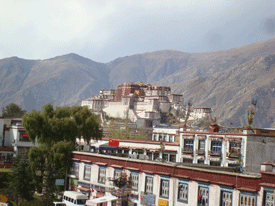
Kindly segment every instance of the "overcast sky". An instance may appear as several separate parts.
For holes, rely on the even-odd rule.
[[[23,0],[0,0],[0,59],[13,56],[17,56],[26,59],[45,59],[70,53],[75,53],[93,60],[93,61],[105,63],[117,58],[135,54],[167,49],[188,52],[202,52],[232,48],[268,39],[275,38],[275,0],[269,0],[140,0],[52,0],[35,0],[31,1]]]

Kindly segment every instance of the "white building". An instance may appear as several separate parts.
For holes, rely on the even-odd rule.
[[[101,90],[99,94],[95,96],[82,101],[80,106],[87,106],[96,113],[104,112],[111,117],[128,118],[135,123],[139,118],[143,118],[152,120],[156,120],[160,118],[160,111],[165,112],[169,112],[171,108],[182,109],[184,108],[183,103],[183,96],[179,94],[171,94],[171,90],[170,87],[160,86],[152,86],[149,84],[137,83],[139,84],[128,83],[130,84],[125,83],[118,86],[117,90]]]
[[[253,172],[260,172],[260,164],[267,161],[274,162],[275,158],[275,135],[274,130],[254,129],[254,131],[250,128],[244,128],[242,133],[222,133],[210,127],[210,132],[186,131],[182,127],[179,133],[180,133],[180,139],[181,155],[180,162],[199,164],[203,164],[215,166],[230,167],[240,166],[242,171]]]
[[[114,180],[118,178],[121,172],[127,173],[127,178],[131,183],[131,194],[129,197],[129,205],[139,206],[144,205],[187,206],[216,206],[220,205],[235,206],[265,206],[274,205],[275,172],[275,165],[270,163],[262,164],[260,173],[245,174],[218,170],[215,167],[208,169],[197,167],[191,167],[179,164],[171,164],[126,158],[83,152],[73,152],[72,157],[72,168],[71,172],[68,176],[70,181],[70,189],[84,193],[91,199],[104,196],[109,197],[113,194],[110,193],[112,187],[118,188],[114,186]],[[115,205],[115,202],[111,203],[105,206]]]
[[[2,132],[0,136],[0,159],[5,162],[10,162],[12,157],[17,155],[21,155],[25,152],[29,150],[31,147],[38,146],[37,140],[34,145],[30,140],[25,130],[22,125],[22,119],[20,118],[16,118],[8,119],[0,118],[0,124]]]

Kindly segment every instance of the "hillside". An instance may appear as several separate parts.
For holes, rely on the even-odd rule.
[[[17,58],[13,58],[5,59],[0,61],[1,80],[1,96],[0,105],[2,107],[11,102],[15,102],[28,111],[35,109],[40,110],[45,103],[53,102],[57,105],[67,105],[78,104],[81,100],[86,98],[93,94],[96,94],[102,88],[108,88],[110,87],[108,79],[108,68],[103,64],[94,62],[90,60],[74,54],[66,55],[45,60],[30,61]]]
[[[78,104],[83,100],[98,93],[100,89],[116,88],[117,85],[126,82],[148,82],[154,85],[160,85],[171,86],[173,92],[183,94],[186,100],[192,98],[194,107],[205,106],[213,108],[213,116],[217,116],[218,122],[227,125],[232,122],[234,126],[244,126],[246,122],[246,110],[252,98],[258,99],[258,110],[255,117],[255,127],[268,127],[275,126],[273,101],[274,103],[274,69],[273,56],[275,52],[275,38],[242,47],[220,51],[200,53],[187,53],[169,50],[138,54],[119,58],[106,64],[96,62],[75,54],[69,54],[44,60],[26,60],[15,57],[0,60],[0,81],[1,90],[0,107],[4,106],[11,102],[16,103],[28,111],[35,109],[40,110],[45,103],[53,102],[57,105],[69,105]]]
[[[257,127],[275,127],[275,121],[274,117],[275,113],[275,106],[273,103],[275,100],[275,55],[262,57],[257,57],[247,62],[221,72],[219,72],[213,75],[207,75],[201,76],[183,83],[177,83],[171,86],[176,93],[182,93],[186,99],[192,99],[196,107],[203,106],[210,107],[214,110],[213,114],[218,118],[218,122],[228,126],[233,122],[233,126],[244,126],[247,124],[246,120],[246,112],[250,104],[252,99],[257,100],[257,107],[254,126]]]

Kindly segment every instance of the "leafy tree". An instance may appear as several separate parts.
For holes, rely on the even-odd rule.
[[[34,187],[32,181],[31,172],[30,174],[29,165],[27,159],[27,155],[22,156],[17,156],[14,163],[12,170],[12,172],[9,177],[9,191],[16,197],[17,201],[17,204],[19,199],[31,200],[33,195]]]
[[[37,137],[40,144],[45,144],[49,146],[57,142],[62,141],[70,141],[75,142],[75,136],[83,136],[84,139],[89,142],[90,138],[98,139],[102,139],[102,132],[99,124],[97,120],[97,116],[90,111],[87,107],[78,106],[66,107],[57,107],[54,109],[52,104],[45,104],[43,108],[42,112],[34,110],[29,113],[26,113],[23,117],[23,125],[32,142],[34,142],[36,137]]]
[[[46,186],[46,193],[44,196],[44,202],[46,205],[53,200],[53,195],[64,188],[55,185],[55,179],[65,179],[65,176],[70,167],[71,153],[75,148],[75,140],[76,136],[82,136],[88,143],[91,138],[98,139],[102,139],[102,131],[96,115],[91,112],[87,107],[76,106],[68,107],[58,107],[54,108],[52,104],[45,104],[41,112],[34,110],[28,113],[23,116],[23,125],[32,143],[37,138],[40,146],[30,150],[29,155],[31,170],[34,180],[35,185],[38,191],[41,192],[43,186]],[[41,176],[35,174],[37,170],[41,170]],[[45,184],[43,184],[43,175],[46,180]]]
[[[15,117],[21,118],[26,112],[26,110],[22,110],[22,108],[16,104],[15,103],[11,103],[6,106],[2,108],[2,116],[5,117],[12,117],[17,118]]]

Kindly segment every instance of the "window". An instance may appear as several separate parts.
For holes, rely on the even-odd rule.
[[[239,152],[241,151],[241,142],[237,142],[231,141],[230,144],[229,149],[230,147],[230,151]]]
[[[85,165],[84,172],[84,179],[86,180],[90,180],[91,174],[91,165]]]
[[[202,159],[200,159],[196,161],[198,162],[196,163],[200,164],[204,164],[204,160]]]
[[[187,182],[179,181],[178,188],[178,200],[185,203],[188,203],[188,184]]]
[[[183,162],[186,163],[193,163],[193,159],[185,158],[183,158]]]
[[[274,206],[274,190],[272,189],[267,189],[269,190],[265,190],[264,193],[264,204],[262,205],[267,206]]]
[[[168,154],[163,154],[163,158],[162,159],[166,161],[168,161]]]
[[[152,194],[153,192],[153,176],[146,176],[145,181],[145,192],[148,193]]]
[[[186,149],[193,150],[193,142],[195,141],[191,140],[184,140],[184,148]]]
[[[256,206],[256,198],[255,194],[251,193],[241,193],[240,196],[240,206]]]
[[[199,144],[198,149],[201,150],[205,150],[205,140],[199,140]]]
[[[159,153],[157,152],[155,152],[154,155],[153,159],[154,158],[153,160],[157,160],[155,159],[159,158]]]
[[[106,178],[106,168],[104,167],[99,167],[98,184],[99,183],[105,184]]]
[[[79,176],[79,164],[77,163],[73,163],[71,169],[71,174],[75,175],[78,179]]]
[[[172,154],[170,154],[170,162],[176,162],[176,155]]]
[[[170,197],[169,196],[169,178],[161,178],[160,192],[160,196],[166,198]]]
[[[199,185],[198,200],[198,206],[209,206],[209,200],[208,202],[209,194],[209,189],[208,187],[200,186]]]
[[[232,192],[226,191],[221,191],[221,206],[232,206]]]
[[[222,142],[220,141],[213,141],[212,140],[211,145],[212,152],[219,153],[221,152],[222,146]]]
[[[173,135],[169,135],[169,142],[173,142],[174,138],[174,136]]]
[[[139,173],[133,172],[132,171],[130,175],[131,179],[131,186],[132,190],[137,191],[138,191],[138,187],[139,177]]]
[[[121,169],[115,169],[114,174],[114,179],[116,179],[120,177],[121,175]]]
[[[221,166],[221,162],[219,161],[210,161],[210,165],[213,166]]]

